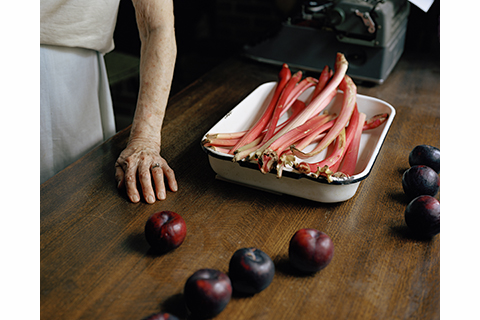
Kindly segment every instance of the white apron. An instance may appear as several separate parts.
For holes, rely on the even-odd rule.
[[[41,0],[40,47],[40,146],[41,184],[78,159],[116,133],[113,109],[103,54],[114,49],[113,36],[118,9],[119,0]]]
[[[40,122],[41,134],[40,144],[41,184],[98,145],[115,134],[115,126],[113,109],[106,70],[103,55],[99,52],[87,49],[50,46],[41,45],[40,50],[40,74],[41,78],[40,89]]]

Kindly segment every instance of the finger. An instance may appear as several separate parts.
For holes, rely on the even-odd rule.
[[[155,185],[156,193],[159,200],[163,200],[166,199],[166,193],[164,181],[163,171],[161,167],[154,167],[156,168],[152,168],[152,173]]]
[[[146,201],[151,204],[155,202],[155,195],[153,191],[151,179],[150,168],[150,164],[148,164],[145,161],[140,164],[138,172],[139,174],[139,179],[142,189],[143,195]]]
[[[124,179],[125,175],[123,169],[119,163],[117,162],[115,165],[115,177],[117,184],[117,188],[119,188],[123,187],[124,183]]]
[[[168,165],[165,161],[165,165],[163,167],[163,174],[164,174],[166,178],[171,191],[176,192],[178,189],[178,187],[174,172]]]
[[[133,162],[128,162],[128,159],[127,162],[127,166],[126,168],[124,182],[126,187],[126,191],[128,196],[132,202],[136,203],[140,201],[140,197],[139,193],[137,189],[136,174],[137,168],[137,164]]]

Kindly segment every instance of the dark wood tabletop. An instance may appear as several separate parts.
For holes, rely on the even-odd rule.
[[[213,268],[227,273],[230,258],[236,250],[245,247],[258,247],[273,259],[276,269],[274,280],[266,290],[249,297],[234,296],[217,319],[440,319],[440,234],[429,240],[414,238],[405,225],[404,212],[408,201],[403,192],[401,180],[403,172],[409,167],[408,154],[416,145],[425,144],[440,147],[440,69],[438,57],[405,53],[387,80],[381,85],[358,84],[358,93],[378,98],[392,104],[397,113],[371,173],[360,185],[354,197],[342,203],[325,204],[290,196],[265,192],[216,179],[200,143],[202,136],[230,110],[262,83],[276,80],[280,68],[235,57],[215,68],[170,99],[162,133],[162,153],[176,173],[179,189],[177,193],[168,192],[166,200],[150,205],[143,201],[137,204],[130,203],[123,191],[117,191],[114,175],[114,162],[126,144],[130,128],[122,131],[46,182],[41,186],[40,279],[41,319],[141,319],[155,312],[169,312],[182,319],[188,318],[183,296],[185,280],[199,268]],[[302,276],[294,272],[288,261],[288,243],[296,230],[309,227],[328,233],[336,247],[333,260],[326,268],[312,275]],[[184,243],[174,251],[161,255],[153,253],[144,237],[145,222],[151,214],[164,210],[175,211],[185,219],[188,231]]]

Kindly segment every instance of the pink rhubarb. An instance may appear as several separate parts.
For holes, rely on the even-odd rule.
[[[344,92],[343,101],[340,113],[337,120],[332,128],[321,142],[310,152],[306,153],[294,147],[292,149],[293,154],[300,158],[305,159],[313,156],[321,152],[337,137],[341,130],[345,128],[353,112],[354,108],[356,104],[356,87],[354,83],[349,76],[345,75],[343,80],[338,87]]]
[[[337,88],[344,78],[348,67],[348,63],[343,54],[339,53],[337,55],[335,66],[335,73],[324,89],[318,96],[313,99],[303,112],[298,115],[295,119],[275,134],[274,136],[255,151],[248,156],[252,159],[257,159],[268,147],[272,143],[281,136],[292,129],[302,124],[314,115],[319,113],[329,104],[332,97],[332,93],[336,92]]]
[[[247,144],[256,139],[261,132],[266,128],[270,120],[272,114],[279,98],[286,84],[291,78],[291,72],[287,64],[283,64],[280,72],[279,73],[279,80],[277,84],[272,98],[270,102],[265,111],[261,117],[251,129],[242,138],[234,147],[229,153],[232,153],[239,148]]]
[[[335,173],[340,165],[346,151],[348,147],[351,143],[359,127],[362,129],[365,117],[363,113],[361,117],[357,109],[355,108],[351,117],[349,126],[345,129],[345,127],[342,128],[335,141],[335,147],[331,155],[330,155],[325,159],[315,163],[302,162],[294,167],[299,171],[306,174],[314,173],[312,174],[317,177],[321,175],[326,176],[328,181],[332,181],[331,175]]]

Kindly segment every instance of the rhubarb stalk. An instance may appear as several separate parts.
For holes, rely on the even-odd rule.
[[[384,114],[379,114],[374,116],[366,121],[363,127],[363,130],[366,130],[373,129],[379,126],[385,122],[388,119],[389,115],[388,113],[382,113]]]
[[[313,175],[317,177],[320,175],[325,175],[330,183],[332,180],[331,176],[335,173],[340,165],[346,151],[348,147],[351,143],[359,126],[361,129],[365,118],[360,116],[358,110],[354,108],[354,111],[351,117],[349,126],[345,129],[345,125],[340,131],[335,140],[335,147],[331,155],[330,155],[325,159],[315,163],[311,163],[303,162],[295,166],[296,169],[301,172],[306,174],[313,173]],[[337,120],[334,126],[338,123],[338,118]],[[329,133],[334,129],[332,128]]]
[[[249,131],[239,131],[241,132],[229,133],[219,133],[207,134],[205,139],[201,142],[205,146],[211,146],[230,145],[233,141],[237,142]],[[365,120],[362,131],[374,129],[383,124],[388,119],[389,115],[388,113],[384,113],[376,115],[369,119]],[[315,140],[320,140],[320,138],[325,136],[325,134],[320,134],[324,131],[330,129],[333,123],[329,123],[329,127],[321,129],[319,135],[316,135],[314,131],[299,141],[294,145],[297,149],[302,150]],[[277,127],[277,131],[287,124],[300,112],[305,108],[305,103],[297,99],[291,108],[293,112],[287,120]],[[249,149],[259,144],[260,140],[257,139],[251,142],[253,142],[238,149],[238,151]],[[258,136],[263,137],[264,132]],[[223,140],[231,140],[230,142],[222,141]]]
[[[305,159],[313,156],[321,152],[337,137],[341,130],[345,128],[349,120],[352,115],[356,102],[356,87],[353,81],[349,76],[345,75],[343,80],[338,87],[344,92],[343,102],[339,116],[337,120],[332,128],[325,137],[311,152],[306,153],[292,146],[292,151],[294,155],[300,158]]]
[[[272,167],[278,160],[280,154],[292,144],[310,134],[323,125],[333,119],[335,115],[322,114],[308,120],[301,126],[294,128],[277,139],[262,153],[258,160],[259,168],[262,173],[266,173],[270,172]]]
[[[322,111],[330,102],[336,92],[337,88],[344,78],[348,67],[348,63],[343,54],[337,52],[337,56],[335,66],[335,73],[329,82],[319,95],[313,99],[303,112],[301,113],[292,121],[286,126],[278,132],[268,141],[261,146],[256,152],[249,157],[251,158],[258,158],[268,146],[272,143],[279,137],[293,128],[303,124],[306,121],[313,115]]]
[[[233,160],[257,160],[261,172],[266,173],[271,171],[272,167],[276,164],[277,176],[281,177],[285,166],[290,165],[302,173],[317,177],[324,176],[331,182],[333,176],[350,176],[354,174],[358,156],[361,137],[363,131],[378,127],[388,119],[388,113],[380,114],[366,120],[366,115],[359,112],[356,102],[357,89],[351,78],[345,74],[349,65],[342,53],[337,53],[334,72],[326,66],[322,72],[318,80],[310,77],[303,79],[300,71],[292,75],[285,63],[279,75],[279,80],[267,107],[260,119],[249,130],[233,133],[208,134],[203,142],[204,146],[230,154],[234,154]],[[320,114],[337,94],[337,90],[343,90],[343,99],[338,117],[326,113]],[[308,159],[322,152],[329,147],[326,158],[315,163],[307,163]],[[312,86],[316,86],[304,103],[297,99],[307,89]],[[292,111],[285,121],[279,124],[281,118],[291,107]],[[303,150],[313,142],[318,143],[309,153]],[[295,164],[296,157],[305,161]]]
[[[291,72],[287,64],[283,64],[280,72],[279,73],[279,80],[276,86],[273,96],[268,105],[263,115],[251,129],[240,140],[229,153],[233,153],[237,149],[244,145],[249,143],[257,138],[260,133],[265,129],[270,119],[276,104],[286,84],[291,78]]]
[[[275,129],[277,125],[280,115],[284,110],[286,111],[285,107],[292,92],[297,84],[301,80],[302,74],[300,70],[293,75],[287,83],[282,91],[280,96],[274,108],[273,113],[270,119],[269,124],[268,130],[263,139],[262,142],[268,141],[275,133]]]
[[[324,89],[332,75],[333,75],[333,71],[327,66],[325,66],[320,75],[317,83],[315,87],[314,91],[311,96],[307,99],[306,104],[308,105],[312,100],[313,99],[318,96],[323,89]]]
[[[343,173],[348,176],[352,176],[355,172],[358,156],[361,137],[364,125],[362,125],[365,121],[366,115],[363,113],[359,113],[359,119],[355,129],[354,127],[354,135],[352,140],[347,149],[342,162],[341,166],[339,170]]]

